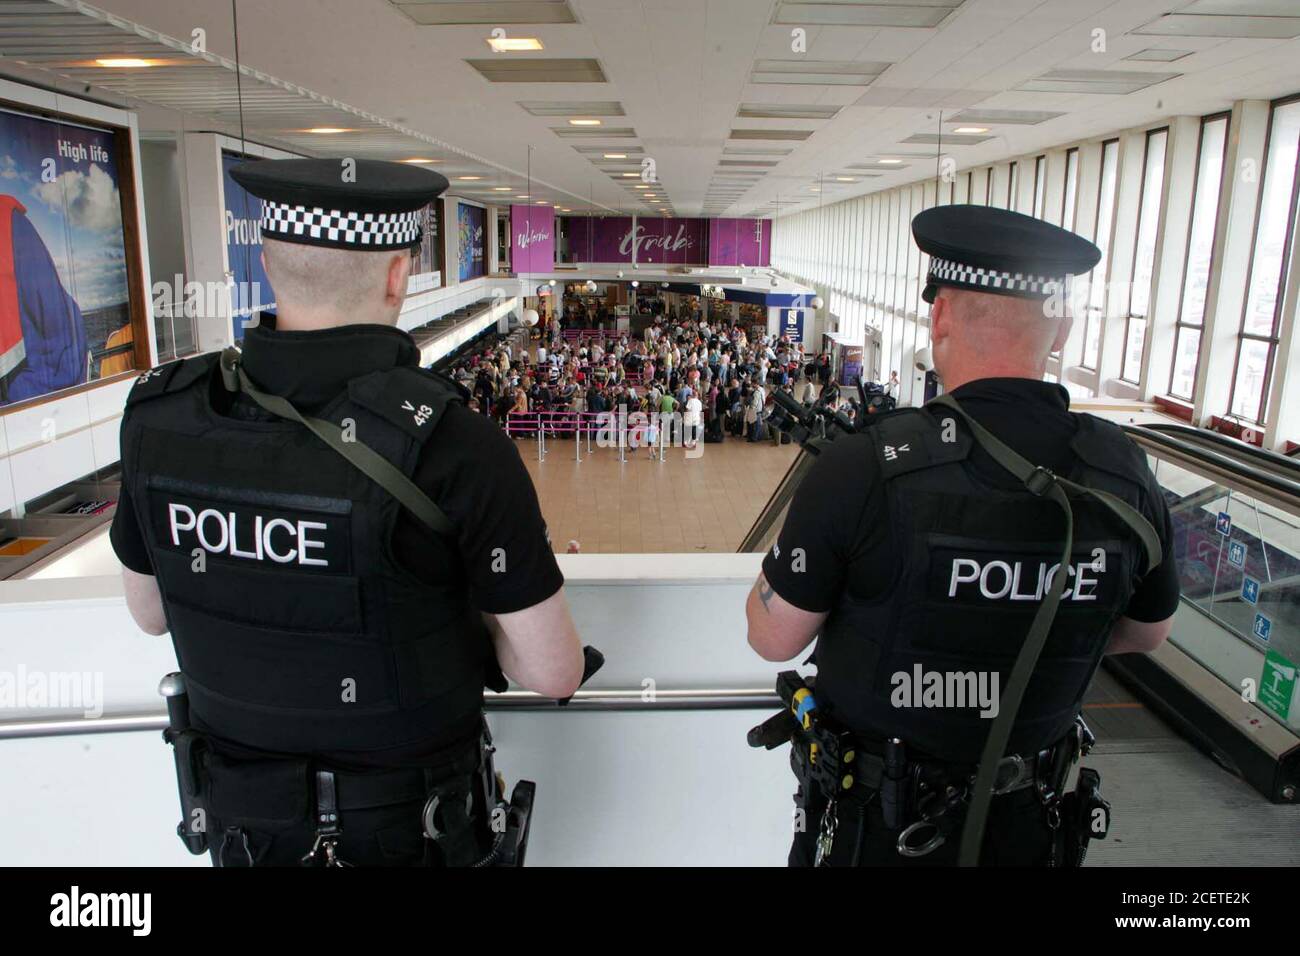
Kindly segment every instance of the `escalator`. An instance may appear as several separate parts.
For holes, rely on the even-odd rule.
[[[1215,433],[1175,424],[1123,425],[1127,434],[1144,450],[1170,507],[1183,596],[1170,640],[1153,654],[1108,656],[1085,701],[1085,715],[1109,744],[1154,746],[1180,736],[1275,803],[1296,803],[1300,778],[1300,560],[1300,462]],[[805,451],[796,459],[738,550],[758,553],[770,547],[780,529],[793,493],[815,459]]]

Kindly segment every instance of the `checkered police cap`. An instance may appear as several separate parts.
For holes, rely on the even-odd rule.
[[[1096,246],[1076,234],[1035,218],[997,208],[973,205],[949,205],[925,210],[912,220],[913,235],[919,248],[931,257],[923,299],[932,303],[939,286],[1044,300],[1058,294],[1068,295],[1071,276],[1088,274],[1101,257]]]
[[[442,175],[407,164],[369,160],[337,159],[298,159],[290,160],[261,160],[238,165],[231,170],[231,177],[251,195],[262,200],[261,228],[267,239],[361,251],[379,251],[412,248],[421,242],[422,210],[447,188],[447,180]]]

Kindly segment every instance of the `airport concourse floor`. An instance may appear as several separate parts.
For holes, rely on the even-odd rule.
[[[618,448],[593,448],[590,457],[584,440],[581,463],[576,460],[573,439],[548,440],[545,461],[538,462],[536,441],[525,437],[516,443],[532,477],[555,550],[562,553],[571,539],[579,542],[583,553],[734,553],[799,451],[794,443],[776,447],[769,441],[753,443],[728,436],[723,443],[696,446],[699,457],[688,458],[686,448],[668,448],[664,461],[650,459],[647,449],[626,449],[626,461],[620,461]]]

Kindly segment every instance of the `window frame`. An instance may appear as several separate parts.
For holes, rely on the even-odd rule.
[[[1288,215],[1272,319],[1269,336],[1246,331],[1246,313],[1249,306],[1251,284],[1254,278],[1260,222],[1265,199],[1264,186],[1269,171],[1267,166],[1261,171],[1260,190],[1251,245],[1250,263],[1248,268],[1241,312],[1225,418],[1248,421],[1260,427],[1266,426],[1268,398],[1280,336],[1281,313],[1285,289],[1289,279],[1289,263],[1295,236],[1298,191],[1300,187],[1300,144],[1298,144],[1292,178]],[[1268,350],[1260,391],[1256,417],[1251,419],[1232,411],[1236,404],[1238,379],[1244,342],[1248,340],[1266,342]],[[1276,112],[1280,108],[1300,101],[1300,92],[1272,101],[1263,152],[1264,160],[1267,165],[1273,138]]]
[[[1195,231],[1201,182],[1201,169],[1207,126],[1217,122],[1224,122],[1223,146],[1219,159],[1219,189],[1213,198],[1212,206],[1214,221],[1211,231],[1212,236],[1217,231],[1219,215],[1219,198],[1222,192],[1224,167],[1226,163],[1231,113],[1223,111],[1201,117],[1194,167],[1191,209],[1184,249],[1182,279],[1174,328],[1174,335],[1167,390],[1168,397],[1191,403],[1194,397],[1199,376],[1203,341],[1205,309],[1203,304],[1200,323],[1188,323],[1184,318],[1192,242]],[[1189,395],[1184,396],[1174,391],[1174,374],[1178,364],[1179,348],[1184,331],[1193,329],[1198,337],[1196,356],[1192,364],[1192,382]],[[1212,240],[1210,257],[1206,274],[1207,290],[1213,279],[1216,265]]]
[[[1153,262],[1152,278],[1147,290],[1147,308],[1142,316],[1135,315],[1133,307],[1136,271],[1143,232],[1142,226],[1147,198],[1147,184],[1150,167],[1152,142],[1157,136],[1164,135],[1164,149],[1161,161],[1161,167],[1167,166],[1170,137],[1170,129],[1168,125],[1147,130],[1144,137],[1144,149],[1139,181],[1139,193],[1126,305],[1119,380],[1132,385],[1138,385],[1141,374],[1141,357],[1138,358],[1138,368],[1133,378],[1128,378],[1130,358],[1129,344],[1134,320],[1142,322],[1143,352],[1148,334],[1155,273],[1155,264],[1159,259],[1161,251],[1160,218],[1160,206],[1165,200],[1165,169],[1161,169],[1160,195],[1157,201],[1155,225],[1155,234],[1152,238]]]

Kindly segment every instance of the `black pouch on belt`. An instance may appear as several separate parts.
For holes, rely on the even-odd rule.
[[[190,729],[179,731],[169,729],[164,732],[164,739],[172,745],[182,813],[182,819],[177,826],[176,831],[190,853],[197,856],[208,850],[208,833],[207,812],[202,803],[202,791],[198,763],[205,751],[205,738],[197,731]]]
[[[309,767],[308,761],[299,759],[236,759],[210,751],[204,764],[210,848],[216,866],[252,866],[264,862],[277,840],[309,845],[313,829]]]

